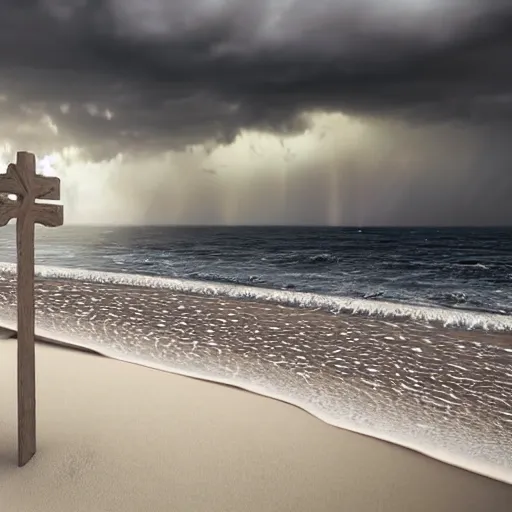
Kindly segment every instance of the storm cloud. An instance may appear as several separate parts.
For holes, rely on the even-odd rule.
[[[0,6],[0,138],[9,150],[23,148],[42,154],[57,154],[55,166],[75,167],[66,174],[74,198],[92,187],[115,205],[111,215],[120,222],[308,223],[393,224],[511,223],[512,211],[508,195],[512,189],[510,140],[512,109],[512,3],[502,0],[317,0],[65,0],[4,0]],[[61,153],[71,147],[79,149],[81,170]],[[174,202],[168,200],[177,186],[181,192]],[[110,169],[107,178],[98,169]]]

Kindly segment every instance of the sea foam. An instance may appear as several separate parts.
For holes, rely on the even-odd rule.
[[[441,324],[446,327],[454,327],[466,329],[481,329],[489,331],[504,332],[512,331],[512,317],[507,315],[396,303],[383,301],[326,295],[295,291],[271,289],[233,284],[209,282],[123,273],[105,272],[58,267],[36,266],[36,275],[41,278],[57,280],[75,280],[108,284],[164,289],[176,292],[213,296],[219,296],[298,307],[328,310],[329,312],[383,317],[393,319],[408,319],[420,322]],[[0,263],[0,273],[16,274],[15,264]]]
[[[149,277],[38,267],[38,276],[48,279],[37,284],[37,335],[88,348],[109,357],[234,386],[297,405],[328,423],[401,445],[454,465],[512,484],[512,449],[510,409],[512,387],[510,370],[511,354],[505,344],[493,344],[495,335],[454,329],[434,329],[422,322],[392,322],[376,316],[349,317],[327,314],[319,309],[343,310],[344,299],[292,292]],[[14,265],[0,268],[10,274],[0,274],[6,306],[0,313],[0,324],[15,330]],[[305,311],[298,308],[270,307],[271,303],[315,307],[317,311]],[[227,298],[249,299],[244,304]]]

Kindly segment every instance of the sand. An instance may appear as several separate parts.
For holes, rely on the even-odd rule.
[[[391,444],[329,426],[298,408],[273,400],[229,387],[197,380],[66,348],[37,343],[38,452],[25,468],[16,467],[16,345],[14,340],[1,340],[0,345],[0,511],[5,512],[50,511],[80,512],[181,511],[205,512],[278,511],[351,511],[436,512],[460,510],[466,512],[509,511],[512,500],[512,486],[464,471]]]

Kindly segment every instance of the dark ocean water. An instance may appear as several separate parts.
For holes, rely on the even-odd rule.
[[[133,227],[127,228],[66,227],[58,229],[38,229],[36,263],[42,265],[229,283],[277,289],[285,289],[354,298],[371,299],[424,306],[437,306],[508,314],[512,313],[512,229],[368,229],[264,227],[216,228]],[[14,229],[10,226],[0,231],[0,261],[13,263],[15,255]]]

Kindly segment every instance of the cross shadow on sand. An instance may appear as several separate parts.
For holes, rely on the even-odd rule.
[[[11,329],[6,329],[2,327],[0,327],[0,340],[9,339],[14,338],[16,335],[16,331],[10,330]]]
[[[8,470],[12,470],[13,467],[17,467],[17,456],[16,447],[17,445],[15,436],[11,441],[9,438],[11,436],[6,436],[4,432],[0,429],[0,435],[8,440],[7,442],[13,447],[11,448],[0,448],[0,476]]]

